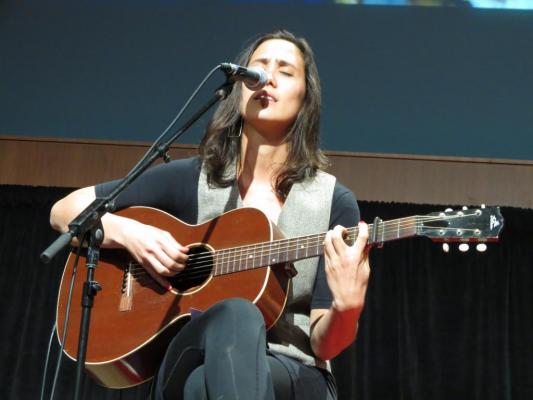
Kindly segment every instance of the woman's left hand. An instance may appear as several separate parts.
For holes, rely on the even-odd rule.
[[[369,246],[367,245],[368,237],[368,227],[366,223],[360,221],[359,226],[359,234],[353,245],[346,244],[343,238],[346,229],[341,226],[337,226],[326,234],[325,241],[325,268],[328,284],[333,297],[333,308],[340,312],[354,310],[362,311],[363,306],[370,273],[370,269],[368,257]]]

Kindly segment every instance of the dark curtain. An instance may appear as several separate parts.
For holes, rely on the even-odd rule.
[[[333,362],[334,370],[339,385],[340,399],[449,399],[510,400],[533,398],[533,210],[501,208],[506,222],[499,243],[489,245],[487,252],[459,252],[455,245],[445,254],[439,245],[425,238],[416,238],[387,243],[382,249],[373,249],[371,254],[372,274],[357,341]],[[1,309],[0,344],[0,399],[38,399],[48,338],[54,321],[57,292],[66,256],[60,256],[49,265],[40,264],[38,254],[58,236],[49,228],[48,215],[52,203],[70,191],[65,189],[12,186],[0,186],[0,305]],[[442,208],[438,206],[360,202],[363,219],[370,223],[377,215],[384,220],[436,211]],[[147,385],[120,391],[103,389],[86,377],[83,390],[86,399],[145,399],[148,391]],[[56,394],[57,399],[72,398],[76,365],[64,357]],[[51,360],[56,361],[58,345],[54,340]]]

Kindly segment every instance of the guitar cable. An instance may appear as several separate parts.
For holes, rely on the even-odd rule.
[[[72,295],[80,255],[83,241],[82,241],[77,249],[68,295],[64,327],[53,379],[51,392],[49,400],[53,400],[59,373],[68,325]],[[129,172],[124,179],[131,175],[137,168],[151,153],[159,144],[172,127],[173,127],[198,93],[215,71],[220,69],[222,65],[218,65],[207,74],[188,99],[167,127],[162,132],[156,140],[137,163]],[[46,384],[46,380],[51,349],[56,324],[54,323],[52,328],[47,350],[42,380],[40,400],[44,400]],[[164,157],[165,162],[168,162],[168,156]]]
[[[48,370],[48,366],[51,350],[52,343],[55,330],[55,323],[53,323],[48,344],[43,373],[42,379],[41,390],[40,400],[44,400],[44,396],[47,371]]]
[[[77,273],[78,265],[83,242],[77,247],[76,258],[73,267],[67,300],[65,315],[65,320],[61,343],[59,348],[57,360],[49,399],[52,400],[54,396],[60,368],[68,326],[73,289]],[[47,351],[42,380],[40,400],[44,400],[45,389],[46,385],[46,379],[48,368],[48,364],[51,351],[51,347],[56,326],[55,322],[52,327],[52,328]]]

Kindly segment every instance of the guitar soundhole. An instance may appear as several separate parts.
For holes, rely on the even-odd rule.
[[[210,250],[205,245],[198,245],[189,248],[189,257],[187,261],[186,268],[181,272],[175,276],[169,279],[173,288],[180,292],[184,292],[192,288],[202,285],[210,276],[214,265],[213,256]]]

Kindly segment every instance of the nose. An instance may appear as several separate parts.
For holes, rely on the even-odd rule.
[[[270,85],[274,87],[277,87],[277,81],[274,74],[271,69],[266,69],[265,71],[267,75],[267,85]]]

